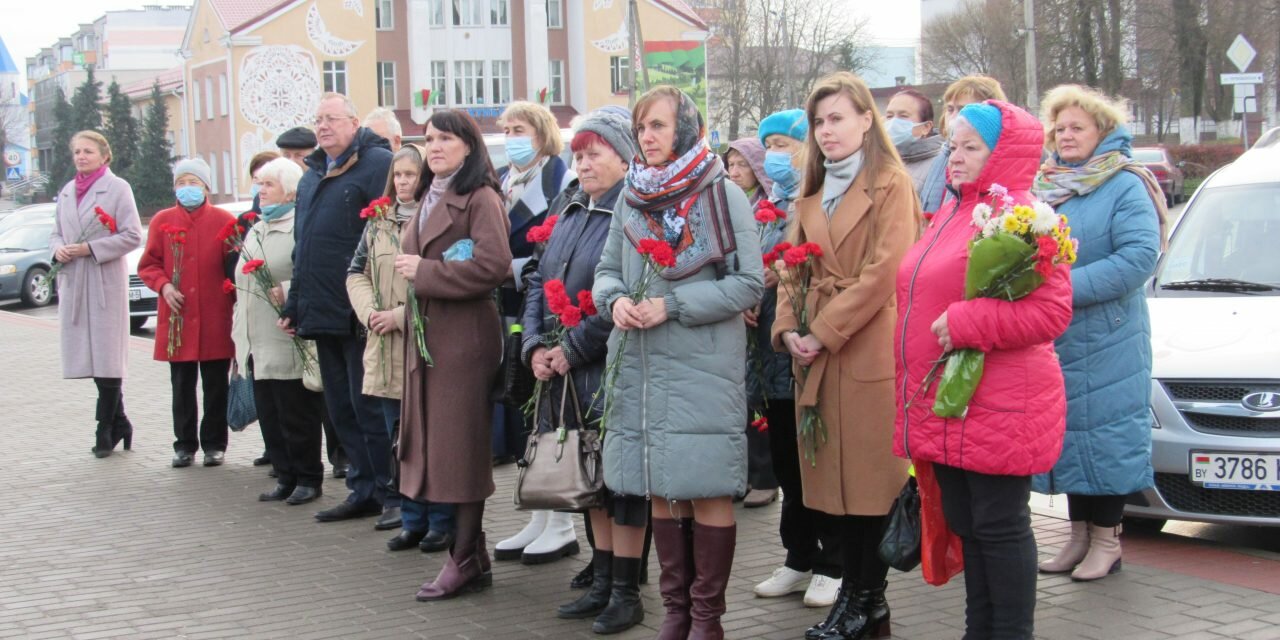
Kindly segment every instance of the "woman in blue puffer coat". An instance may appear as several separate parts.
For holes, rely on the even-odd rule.
[[[1073,317],[1068,331],[1055,342],[1065,378],[1068,404],[1067,425],[1062,455],[1050,473],[1034,477],[1034,490],[1044,493],[1067,493],[1072,535],[1057,557],[1039,565],[1042,573],[1070,573],[1075,581],[1099,579],[1120,569],[1120,525],[1126,495],[1152,486],[1153,474],[1150,459],[1150,381],[1152,362],[1151,329],[1142,287],[1153,272],[1161,245],[1164,202],[1158,185],[1148,171],[1131,159],[1132,136],[1124,126],[1126,107],[1086,87],[1067,85],[1053,89],[1044,98],[1042,118],[1047,126],[1047,144],[1053,155],[1037,176],[1034,193],[1069,218],[1072,237],[1079,241],[1078,261],[1073,267]]]

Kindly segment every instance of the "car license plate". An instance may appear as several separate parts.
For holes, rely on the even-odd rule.
[[[1191,452],[1191,481],[1206,488],[1215,489],[1231,489],[1265,491],[1280,491],[1280,455],[1272,454],[1258,454],[1235,452]]]
[[[140,289],[129,289],[129,301],[139,301],[142,297],[142,293]]]

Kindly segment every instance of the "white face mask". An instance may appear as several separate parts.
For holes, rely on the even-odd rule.
[[[892,143],[896,146],[901,146],[915,139],[913,132],[914,128],[923,123],[914,123],[904,118],[892,118],[888,120],[886,127]]]

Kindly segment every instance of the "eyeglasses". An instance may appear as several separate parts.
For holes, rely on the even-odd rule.
[[[318,117],[313,120],[313,124],[316,128],[326,124],[331,126],[336,123],[345,120],[353,118],[353,116],[347,115],[340,116],[330,115]]]

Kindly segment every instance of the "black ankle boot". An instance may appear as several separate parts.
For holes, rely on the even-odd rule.
[[[858,640],[887,638],[890,634],[890,612],[884,595],[886,583],[877,588],[856,590],[848,600],[848,606],[843,618],[837,621],[819,637],[823,640]]]
[[[573,602],[559,607],[557,614],[560,619],[579,619],[599,616],[609,604],[612,587],[612,567],[614,555],[611,551],[595,550],[591,566],[593,571],[590,586],[586,593]]]
[[[847,584],[842,584],[836,600],[825,619],[806,630],[804,636],[808,640],[816,640],[827,637],[826,634],[847,616],[853,591]]]
[[[640,558],[625,558],[614,555],[612,566],[612,585],[608,605],[599,615],[593,624],[592,631],[602,635],[619,633],[638,625],[644,619],[644,609],[640,598],[638,581],[641,562]]]

